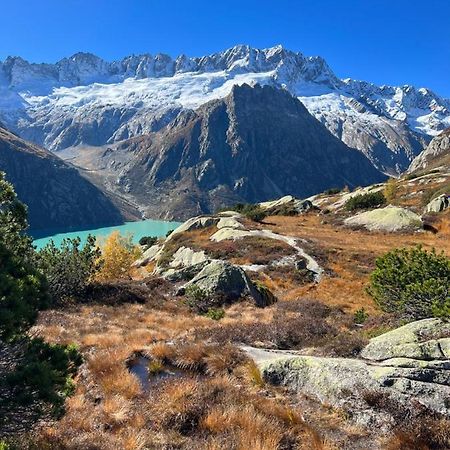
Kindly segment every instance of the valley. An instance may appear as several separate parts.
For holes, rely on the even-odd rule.
[[[450,438],[450,100],[425,87],[379,85],[336,75],[324,58],[296,52],[279,45],[266,48],[239,45],[199,57],[138,54],[111,61],[83,52],[48,63],[35,63],[15,55],[0,61],[0,450],[449,450]],[[120,37],[125,20],[104,35]],[[157,16],[145,25],[157,26]]]

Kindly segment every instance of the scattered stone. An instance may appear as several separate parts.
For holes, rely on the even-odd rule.
[[[236,218],[232,217],[222,217],[217,224],[217,227],[219,230],[224,228],[239,229],[245,229],[245,228]]]
[[[151,262],[156,256],[160,251],[162,247],[163,246],[159,244],[155,244],[147,249],[143,254],[142,257],[133,263],[133,267],[137,267],[137,268],[145,266]]]
[[[204,251],[200,251],[196,252],[190,248],[182,246],[175,252],[169,265],[169,268],[175,269],[188,266],[195,265],[204,261],[208,259]]]
[[[294,264],[295,269],[300,271],[305,270],[307,270],[307,266],[308,264],[306,260],[307,259],[302,259],[295,261],[295,266]]]
[[[216,242],[220,242],[224,240],[232,239],[234,240],[242,238],[253,235],[253,233],[247,230],[242,229],[228,228],[221,228],[210,237],[210,240]]]
[[[295,197],[291,196],[292,195],[287,195],[276,200],[264,202],[259,203],[259,205],[262,209],[266,210],[270,210],[281,206],[288,205],[295,202],[296,201]]]
[[[205,261],[186,267],[177,270],[171,269],[164,273],[163,277],[172,282],[189,281],[199,273],[210,261],[205,260]]]
[[[173,239],[173,237],[181,233],[185,232],[209,227],[215,225],[219,222],[220,218],[212,216],[198,216],[189,219],[177,228],[167,237],[166,241]]]

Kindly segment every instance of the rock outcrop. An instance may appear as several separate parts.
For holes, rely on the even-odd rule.
[[[361,351],[361,356],[366,359],[374,361],[381,361],[393,358],[407,358],[426,361],[437,360],[450,360],[450,323],[442,321],[438,319],[424,319],[406,325],[372,339],[370,343]]]
[[[29,221],[31,229],[36,231],[46,229],[62,229],[66,230],[118,224],[123,223],[122,215],[110,199],[91,183],[80,175],[76,170],[48,151],[33,144],[26,142],[4,128],[0,128],[0,170],[5,172],[7,180],[13,184],[20,200],[28,206]]]
[[[291,352],[271,351],[249,348],[245,348],[250,356],[257,362],[265,378],[272,383],[287,386],[295,391],[309,395],[324,403],[349,410],[359,423],[387,427],[393,422],[388,406],[385,410],[373,407],[371,399],[378,398],[388,405],[399,405],[407,411],[415,411],[418,403],[431,411],[450,417],[450,325],[437,319],[425,319],[405,326],[372,339],[361,354],[362,359],[332,358],[297,355]]]
[[[231,301],[236,300],[245,296],[250,296],[254,301],[257,306],[262,307],[268,306],[276,300],[274,296],[261,291],[253,284],[245,273],[243,269],[228,262],[219,260],[214,260],[206,264],[199,273],[194,276],[190,281],[180,288],[179,293],[182,294],[191,286],[195,286],[203,290],[209,296],[220,296],[226,301]]]
[[[429,213],[431,212],[438,213],[443,211],[449,207],[450,205],[450,195],[448,194],[443,194],[431,200],[427,205],[425,209],[425,212]]]
[[[430,170],[439,168],[446,169],[450,169],[450,128],[443,131],[431,141],[427,147],[413,160],[407,172],[414,172]]]
[[[412,231],[422,228],[422,220],[420,216],[407,209],[389,205],[386,207],[360,213],[352,217],[345,219],[344,223],[349,226],[361,226],[371,231],[384,231],[389,232]]]

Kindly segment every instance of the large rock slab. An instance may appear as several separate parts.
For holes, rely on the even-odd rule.
[[[413,360],[388,360],[380,364],[354,359],[288,355],[283,355],[278,358],[264,358],[256,361],[265,379],[277,385],[283,385],[314,398],[323,403],[350,410],[357,421],[363,424],[385,426],[389,423],[388,412],[373,411],[366,400],[369,396],[382,396],[407,408],[416,408],[417,402],[435,412],[450,416],[449,402],[450,398],[450,361],[435,363],[425,362],[422,367]]]
[[[420,360],[443,360],[450,359],[450,323],[431,318],[410,323],[394,330],[372,339],[369,344],[365,347],[361,353],[363,358],[375,361],[380,361],[392,358],[412,358]]]
[[[166,241],[173,239],[177,235],[184,232],[205,228],[216,225],[220,219],[219,217],[211,216],[198,216],[189,219],[182,224],[178,227],[167,237]]]
[[[371,231],[384,231],[388,232],[409,231],[416,230],[422,228],[422,219],[418,215],[411,211],[406,209],[390,205],[386,207],[364,212],[352,217],[346,219],[344,223],[349,226],[362,226]]]
[[[242,223],[241,223],[234,217],[221,217],[217,224],[217,227],[219,230],[224,228],[239,229],[243,230],[245,228]]]
[[[233,240],[239,239],[254,235],[252,232],[244,229],[232,228],[221,228],[210,237],[210,241],[219,242],[232,239]]]
[[[158,254],[161,250],[163,246],[159,244],[155,244],[147,249],[143,254],[142,257],[133,263],[133,267],[141,267],[146,266],[150,262],[155,259]]]
[[[367,398],[386,398],[385,404],[398,405],[406,411],[416,411],[418,403],[434,412],[450,417],[450,324],[439,319],[425,319],[411,323],[372,339],[361,353],[362,359],[334,358],[299,355],[294,352],[265,350],[248,347],[243,348],[258,365],[266,379],[272,383],[287,386],[296,391],[313,397],[323,403],[350,410],[358,421],[366,425],[386,426],[393,418],[388,408],[382,411],[368,404]]]
[[[182,246],[174,254],[172,260],[169,265],[170,268],[176,269],[193,265],[206,261],[208,258],[204,251],[195,251],[190,248]]]

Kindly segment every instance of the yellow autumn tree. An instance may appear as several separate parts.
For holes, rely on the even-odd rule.
[[[123,236],[117,230],[108,236],[105,241],[100,243],[100,247],[102,252],[101,261],[102,259],[102,267],[95,277],[99,281],[111,281],[130,277],[133,262],[140,257],[142,253],[140,247],[134,244],[131,235]]]
[[[398,190],[398,182],[397,180],[393,178],[389,178],[389,179],[386,183],[383,193],[386,199],[389,203],[393,202],[396,198]]]

